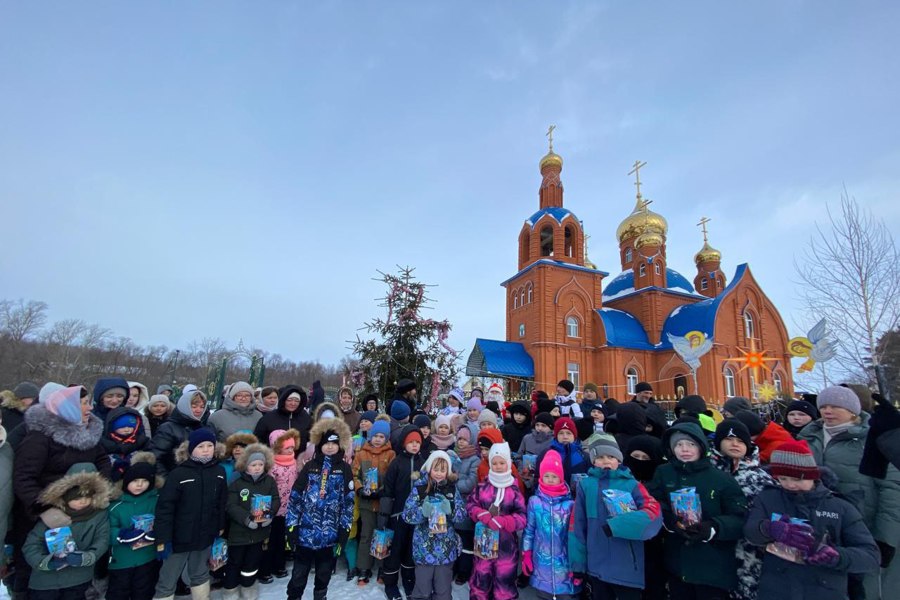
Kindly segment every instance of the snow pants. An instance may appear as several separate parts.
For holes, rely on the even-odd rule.
[[[159,563],[156,559],[143,565],[122,569],[110,569],[108,578],[109,582],[105,596],[106,600],[152,600],[158,577],[159,569]]]
[[[469,581],[470,593],[470,600],[515,600],[518,596],[516,581],[519,563],[518,556],[518,550],[514,548],[506,551],[502,547],[498,558],[493,560],[486,560],[475,556],[474,561],[473,572]]]
[[[451,563],[446,565],[416,565],[415,570],[415,588],[408,600],[451,600],[452,594],[453,567]]]

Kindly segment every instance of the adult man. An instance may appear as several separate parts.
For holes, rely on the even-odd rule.
[[[405,402],[409,406],[411,414],[417,410],[417,390],[415,382],[406,378],[399,380],[395,388],[393,397],[388,402],[386,408],[386,413],[391,415],[391,407],[394,401],[400,400]]]
[[[653,387],[647,382],[639,382],[635,388],[635,395],[632,401],[638,403],[646,409],[647,413],[647,421],[650,428],[649,434],[660,438],[668,426],[664,411],[657,405],[653,399]]]

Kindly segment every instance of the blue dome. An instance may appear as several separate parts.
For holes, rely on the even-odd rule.
[[[565,218],[570,217],[576,220],[578,219],[572,212],[565,208],[561,207],[549,207],[551,208],[542,209],[536,212],[525,221],[533,228],[537,222],[547,214],[551,215],[560,225]]]
[[[625,270],[608,283],[602,294],[603,300],[611,300],[624,295],[634,292],[634,272],[631,270]],[[682,275],[676,271],[667,267],[666,271],[668,287],[666,289],[676,292],[696,295],[692,284]]]

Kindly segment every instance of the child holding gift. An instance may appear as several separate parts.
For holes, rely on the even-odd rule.
[[[269,529],[269,541],[264,553],[257,579],[264,584],[271,583],[274,577],[283,578],[288,575],[286,570],[285,529],[285,519],[291,491],[299,473],[296,455],[301,439],[300,433],[294,429],[276,429],[269,434],[269,444],[273,451],[274,464],[270,472],[277,485],[279,500],[279,507],[274,513],[273,522]]]
[[[363,586],[369,583],[372,573],[373,558],[370,553],[370,548],[379,510],[379,499],[383,491],[385,477],[389,466],[396,455],[388,442],[390,434],[390,423],[383,420],[376,420],[369,431],[366,442],[354,456],[353,467],[354,481],[357,492],[360,521],[358,534],[359,540],[359,549],[355,566],[358,571],[358,585]],[[371,484],[374,476],[375,490]],[[374,475],[368,475],[374,468]]]

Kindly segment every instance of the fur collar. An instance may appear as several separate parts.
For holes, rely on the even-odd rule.
[[[70,423],[48,411],[44,406],[39,404],[32,407],[24,414],[25,424],[29,433],[38,432],[48,437],[55,442],[64,446],[79,450],[87,450],[97,445],[101,439],[104,426],[102,421],[95,415],[91,413],[87,425]]]
[[[2,402],[0,402],[0,406],[23,413],[28,409],[11,391],[4,391],[0,396],[2,398]],[[37,403],[35,400],[35,406]]]
[[[102,510],[108,507],[112,490],[110,485],[104,477],[96,472],[82,472],[65,476],[48,485],[40,494],[39,501],[43,504],[56,507],[66,512],[66,504],[62,497],[69,489],[76,486],[88,490],[92,499],[92,509],[97,510]]]

